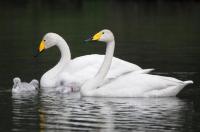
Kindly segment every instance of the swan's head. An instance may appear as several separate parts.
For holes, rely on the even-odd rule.
[[[102,30],[91,37],[90,39],[86,40],[87,41],[97,41],[106,42],[106,43],[110,42],[114,40],[114,36],[112,32],[110,30],[106,29],[105,29],[103,30]]]
[[[15,77],[13,80],[13,83],[17,85],[18,84],[22,81],[21,80],[19,77]]]
[[[43,38],[38,48],[38,54],[36,56],[40,53],[47,49],[52,47],[56,45],[59,41],[61,37],[57,34],[55,33],[47,33]]]

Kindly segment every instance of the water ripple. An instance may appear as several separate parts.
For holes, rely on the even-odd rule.
[[[26,130],[26,128],[39,129],[42,131],[48,130],[52,131],[56,130],[61,131],[148,131],[177,131],[183,129],[186,121],[192,121],[192,118],[188,118],[187,113],[192,113],[193,103],[187,100],[183,100],[176,98],[110,98],[96,98],[82,97],[78,94],[68,95],[38,93],[40,95],[26,98],[13,97],[13,119],[14,131],[22,130]],[[23,129],[20,128],[24,125]]]

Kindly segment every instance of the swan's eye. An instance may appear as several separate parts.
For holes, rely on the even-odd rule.
[[[45,42],[47,40],[42,40]]]
[[[104,32],[101,33],[104,34]]]

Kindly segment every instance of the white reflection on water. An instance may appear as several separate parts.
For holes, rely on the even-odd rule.
[[[36,130],[40,129],[41,131],[46,130],[73,131],[71,130],[79,131],[77,130],[105,131],[162,131],[177,131],[183,129],[184,125],[188,122],[192,120],[192,116],[187,116],[192,110],[192,103],[188,101],[183,100],[176,98],[94,98],[82,97],[78,94],[64,95],[50,93],[46,94],[41,94],[37,96],[20,98],[13,97],[13,130],[22,130],[31,129]]]

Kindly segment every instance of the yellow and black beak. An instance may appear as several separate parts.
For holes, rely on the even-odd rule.
[[[36,57],[45,50],[45,42],[46,41],[42,40],[37,50],[37,52],[35,56],[33,57]]]
[[[97,33],[90,38],[84,41],[98,41],[101,37],[103,34],[102,32],[99,32]]]

